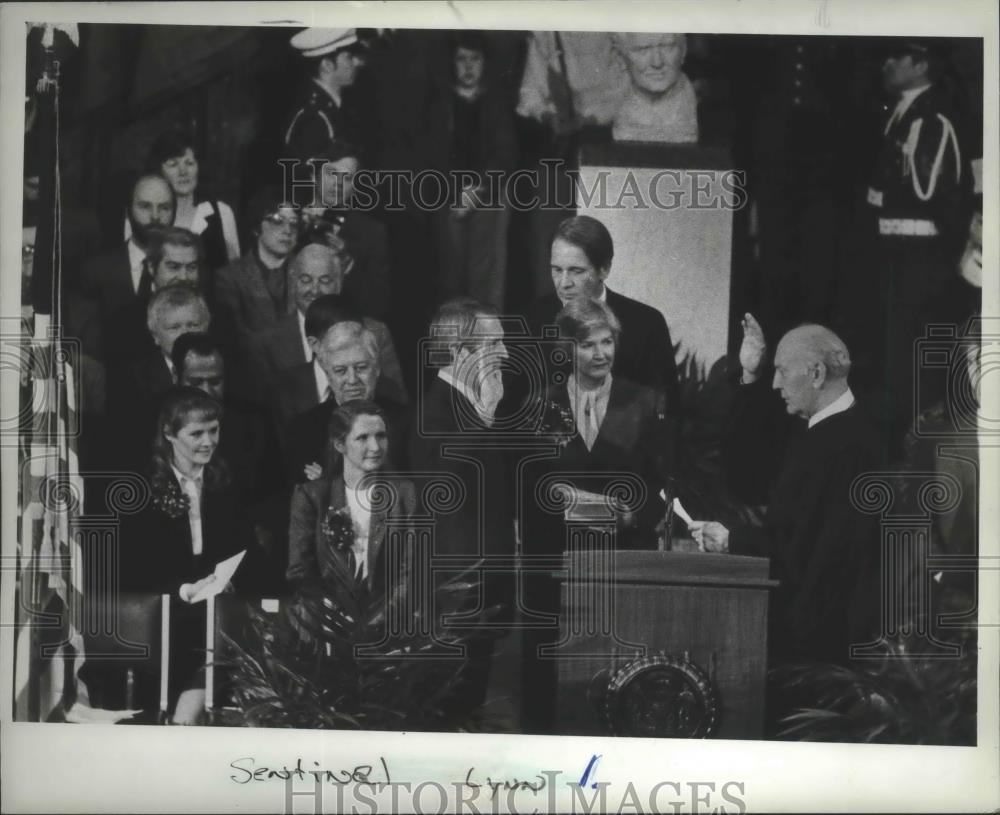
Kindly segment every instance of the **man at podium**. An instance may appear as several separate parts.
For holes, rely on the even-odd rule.
[[[766,347],[762,329],[749,313],[743,320],[744,337],[740,353],[742,371],[729,451],[737,482],[765,476],[775,450],[785,449],[777,464],[763,527],[740,526],[728,529],[718,522],[695,522],[690,529],[701,550],[763,556],[771,559],[771,576],[781,582],[771,598],[769,649],[772,664],[809,661],[846,662],[851,644],[873,640],[873,612],[878,606],[879,533],[875,517],[862,514],[851,500],[851,484],[859,474],[876,469],[879,446],[876,434],[858,406],[847,381],[851,363],[847,347],[830,329],[817,325],[803,325],[788,332],[777,346],[771,389],[779,391],[788,413],[807,421],[807,427],[791,428],[785,439],[763,431],[767,427],[784,427],[766,417],[780,406],[763,378]]]

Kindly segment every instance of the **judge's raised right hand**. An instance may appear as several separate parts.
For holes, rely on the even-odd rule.
[[[743,337],[739,353],[739,358],[742,369],[742,383],[751,384],[760,376],[767,350],[765,338],[761,327],[750,312],[744,314],[742,322]]]

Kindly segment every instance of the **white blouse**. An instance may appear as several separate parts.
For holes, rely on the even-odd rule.
[[[230,206],[221,200],[215,200],[219,212],[223,237],[226,246],[228,259],[232,261],[238,259],[241,255],[237,228],[234,214]],[[185,228],[198,235],[202,234],[208,226],[208,219],[213,213],[212,203],[206,200],[199,203],[196,208],[193,219],[190,225],[181,224],[174,222],[174,226]],[[124,233],[126,242],[131,236],[131,225],[126,217],[124,228]]]
[[[345,493],[347,505],[354,525],[355,541],[353,547],[360,574],[364,577],[368,577],[368,569],[367,558],[371,519],[371,488],[356,489],[345,486]]]

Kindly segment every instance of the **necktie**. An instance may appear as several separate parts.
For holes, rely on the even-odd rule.
[[[329,402],[333,400],[334,396],[332,388],[329,384],[324,391],[323,402]]]
[[[142,261],[139,283],[137,295],[141,302],[148,302],[152,294],[152,284],[153,280],[146,263]]]
[[[586,391],[583,397],[583,412],[584,416],[583,429],[583,438],[588,450],[591,450],[598,434],[599,430],[597,416],[596,395],[597,391]]]
[[[357,576],[358,568],[357,557],[353,547],[347,550],[348,558],[348,569],[353,578]]]

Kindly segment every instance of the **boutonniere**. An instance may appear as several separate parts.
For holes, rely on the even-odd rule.
[[[550,400],[539,400],[539,421],[535,431],[535,435],[553,437],[554,441],[562,447],[568,444],[576,432],[576,423],[570,408]]]
[[[153,506],[170,518],[174,519],[188,516],[190,507],[190,501],[187,495],[183,493],[173,479],[168,479],[162,487],[154,489],[152,499]]]
[[[338,509],[331,506],[327,510],[321,525],[321,531],[326,541],[334,550],[343,552],[352,548],[355,542],[354,524],[347,508],[343,507]]]

